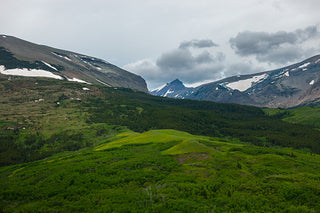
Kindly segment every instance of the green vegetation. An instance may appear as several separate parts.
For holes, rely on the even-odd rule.
[[[91,85],[85,85],[91,89],[85,92],[82,84],[60,81],[40,79],[26,80],[22,78],[9,81],[4,78],[0,79],[0,91],[2,95],[0,99],[0,140],[4,142],[0,143],[0,165],[7,165],[38,160],[58,152],[76,150],[97,144],[104,138],[126,130],[125,126],[133,131],[140,132],[157,129],[173,129],[187,132],[193,134],[214,137],[235,138],[243,142],[266,147],[279,146],[308,149],[315,153],[320,153],[319,132],[309,127],[282,121],[278,116],[267,116],[260,108],[230,104],[224,104],[209,102],[203,102],[187,100],[177,100],[151,96],[140,92],[136,92],[129,89],[99,87]]]
[[[116,148],[129,145],[148,144],[153,143],[163,143],[174,142],[177,144],[166,150],[162,151],[162,154],[174,155],[178,154],[191,153],[212,153],[213,141],[219,141],[218,145],[223,145],[224,140],[220,138],[211,138],[203,136],[195,136],[188,133],[174,130],[170,130],[154,130],[146,132],[139,134],[132,132],[126,132],[118,134],[115,138],[111,138],[112,142],[111,143],[109,138],[107,143],[102,143],[94,149],[98,151],[109,149]],[[205,144],[210,144],[210,146],[206,146]]]
[[[122,133],[100,145],[96,149],[88,148],[81,151],[62,153],[40,161],[1,168],[1,207],[4,212],[40,212],[45,211],[70,212],[209,212],[318,212],[320,208],[319,196],[320,192],[320,160],[319,155],[312,155],[291,149],[279,149],[258,147],[226,141],[219,141],[215,138],[191,135],[187,133],[170,130],[162,130],[136,134],[130,132],[126,134]]]
[[[89,116],[88,120],[92,123],[101,123],[105,122],[111,124],[125,126],[134,131],[142,132],[154,129],[174,129],[188,132],[192,134],[209,136],[214,137],[228,137],[237,138],[244,142],[249,142],[255,145],[262,146],[279,146],[310,149],[313,152],[320,153],[319,132],[311,128],[298,124],[292,124],[283,121],[277,117],[272,117],[268,116],[259,108],[239,105],[187,100],[177,100],[151,96],[141,93],[123,89],[116,92],[110,93],[110,88],[103,88],[99,91],[104,94],[103,98],[91,96],[88,100],[86,107],[92,106],[88,110]]]
[[[306,126],[313,127],[319,130],[320,130],[320,109],[319,107],[305,106],[306,107],[302,107],[290,109],[264,109],[265,113],[271,116],[282,118],[282,120],[292,123],[305,125]]]
[[[0,76],[0,212],[7,212],[320,212],[320,156],[313,153],[320,153],[320,134],[316,123],[309,125],[303,122],[299,109],[287,110],[276,109],[272,110],[238,105],[160,98],[127,89],[111,88],[45,79],[27,79],[21,78],[10,80]],[[300,122],[286,122],[290,118]],[[83,90],[84,86],[91,90]],[[305,107],[301,111],[307,113]]]

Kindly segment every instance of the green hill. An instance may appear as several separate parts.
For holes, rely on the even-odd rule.
[[[259,108],[239,105],[187,100],[178,100],[151,96],[144,93],[122,88],[111,88],[53,80],[39,79],[13,79],[9,81],[4,78],[0,79],[0,141],[0,165],[6,165],[37,160],[62,151],[70,151],[94,145],[105,137],[123,131],[127,128],[137,132],[142,132],[155,129],[173,129],[187,132],[193,134],[215,137],[232,138],[236,140],[261,146],[280,146],[298,148],[305,148],[315,153],[320,153],[320,146],[319,141],[320,133],[312,128],[298,124],[291,124],[276,116],[268,116]]]
[[[158,130],[139,134],[131,132],[120,134],[103,142],[97,147],[84,149],[80,151],[62,153],[40,161],[1,168],[1,209],[6,212],[183,212],[318,212],[320,208],[319,196],[320,192],[320,160],[319,155],[312,155],[288,148],[266,148],[232,142],[215,138],[196,136],[183,132],[171,130]]]
[[[265,113],[271,116],[277,117],[282,119],[283,120],[291,123],[300,124],[314,128],[320,130],[320,110],[319,106],[306,106],[302,107],[289,109],[267,109],[269,108],[264,109]]]
[[[320,175],[319,171],[320,161],[320,133],[314,127],[285,121],[288,113],[280,111],[267,114],[260,108],[230,104],[161,98],[128,89],[106,87],[45,79],[27,79],[21,78],[8,80],[0,75],[0,209],[4,212],[226,212],[320,212]]]

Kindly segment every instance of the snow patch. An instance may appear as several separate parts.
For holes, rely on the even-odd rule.
[[[319,63],[320,61],[320,60],[319,58],[316,62],[315,60],[315,63]]]
[[[90,83],[80,79],[75,78],[69,79],[71,78],[67,78],[68,81],[77,82],[81,83],[92,84]]]
[[[1,36],[4,38],[6,38],[6,36],[4,35]]]
[[[31,69],[24,68],[22,69],[18,68],[14,69],[8,69],[6,70],[4,66],[1,65],[0,68],[0,73],[6,75],[22,76],[29,77],[45,77],[57,79],[62,80],[64,79],[61,77],[62,76],[56,75],[50,72],[45,70]]]
[[[242,92],[245,91],[251,87],[253,83],[261,82],[262,81],[268,77],[268,75],[267,74],[263,74],[261,75],[255,76],[251,78],[243,80],[239,80],[239,81],[228,83],[226,86],[234,90],[238,90]]]
[[[307,71],[308,69],[307,68],[303,68],[303,71]]]
[[[313,85],[315,82],[313,79],[309,84],[309,85]]]
[[[167,97],[168,94],[174,93],[174,91],[170,89],[165,93],[166,94],[162,97]]]
[[[165,84],[161,86],[150,91],[153,92],[158,92],[163,89],[163,88],[167,86],[167,84]]]
[[[40,61],[43,63],[47,66],[57,71],[58,71],[57,68],[56,68],[50,64],[44,61]]]
[[[61,58],[63,58],[69,61],[73,61],[71,59],[66,56],[61,55],[54,52],[50,52],[53,54]]]
[[[298,67],[299,68],[304,68],[310,65],[312,63],[308,62]]]
[[[81,88],[86,91],[89,91],[90,89],[85,87]]]
[[[289,71],[287,71],[284,75],[288,77],[290,76]]]
[[[95,80],[102,84],[106,86],[111,87],[110,85],[104,82],[97,79]]]

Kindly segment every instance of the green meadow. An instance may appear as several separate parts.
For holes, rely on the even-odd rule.
[[[94,147],[71,152],[64,152],[39,161],[5,167],[1,167],[1,209],[5,212],[137,212],[318,212],[320,208],[319,196],[320,192],[320,156],[289,148],[270,148],[260,147],[214,138],[193,135],[183,132],[172,130],[157,130],[139,134],[132,132],[121,133]]]
[[[101,87],[92,85],[85,85],[91,90],[83,90],[81,84],[43,79],[14,79],[10,80],[0,79],[0,212],[320,212],[320,135],[315,112],[319,108],[275,109],[263,109],[238,105],[161,98],[126,89]]]

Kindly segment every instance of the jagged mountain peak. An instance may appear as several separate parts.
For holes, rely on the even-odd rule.
[[[173,80],[173,81],[151,91],[150,93],[153,95],[166,97],[177,98],[183,98],[181,92],[184,93],[190,89],[192,88],[185,87],[185,86],[182,81],[181,81],[178,79]]]
[[[178,79],[176,79],[171,82],[169,83],[172,84],[182,84],[183,86],[183,82]]]

